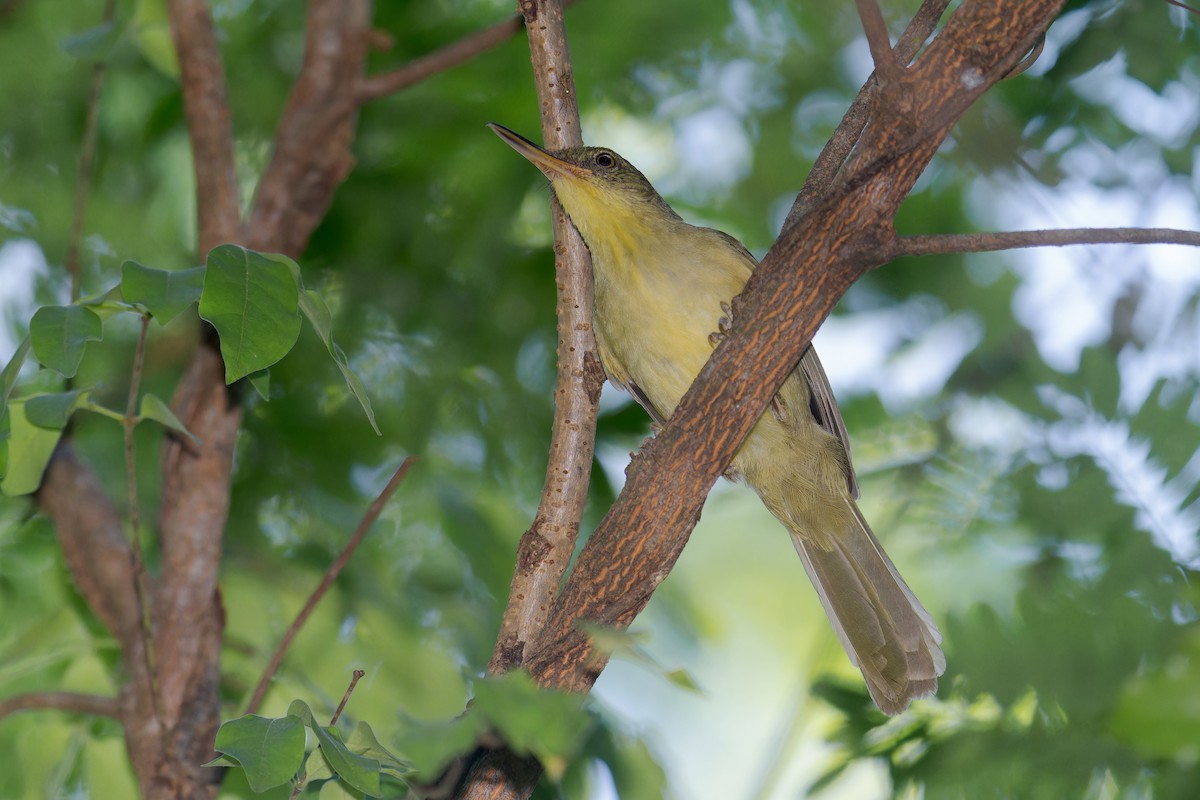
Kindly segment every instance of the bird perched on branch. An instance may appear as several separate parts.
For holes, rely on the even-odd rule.
[[[547,176],[555,194],[591,252],[595,286],[594,326],[601,361],[611,381],[627,389],[660,425],[668,419],[730,325],[730,302],[742,290],[757,262],[738,241],[722,232],[685,223],[635,167],[609,148],[580,147],[551,152],[493,122],[491,129]],[[912,699],[935,692],[946,663],[937,626],[895,568],[854,502],[858,494],[845,427],[822,365],[810,345],[733,458],[730,472],[746,481],[787,529],[833,626],[851,661],[861,669],[871,696],[883,712],[897,715]]]

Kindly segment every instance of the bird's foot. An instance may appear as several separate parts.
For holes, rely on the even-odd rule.
[[[708,338],[711,346],[715,347],[726,338],[730,331],[732,323],[732,312],[731,305],[727,302],[722,301],[720,305],[722,315],[718,320],[718,330],[710,334]]]

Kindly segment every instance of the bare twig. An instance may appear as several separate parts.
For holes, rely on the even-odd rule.
[[[348,562],[363,539],[403,480],[416,458],[410,455],[399,466],[388,482],[368,508],[355,531],[338,556],[326,571],[319,584],[313,591],[281,640],[263,673],[244,713],[249,714],[257,711],[273,678],[277,672],[289,647],[309,617]]]
[[[0,720],[16,712],[32,710],[57,710],[120,719],[120,707],[117,698],[63,691],[47,691],[22,694],[0,700]]]
[[[79,172],[75,193],[72,226],[65,262],[65,266],[70,276],[70,298],[73,303],[80,297],[82,267],[80,261],[80,249],[88,199],[90,192],[98,134],[98,117],[99,103],[107,64],[104,59],[98,59],[93,67],[82,142]],[[111,23],[115,16],[115,0],[107,0],[102,16],[102,23]]]
[[[891,257],[994,251],[1034,247],[1100,244],[1170,244],[1200,246],[1200,232],[1175,229],[1145,228],[1077,228],[1067,229],[958,234],[901,236],[896,238],[891,251]]]
[[[1175,0],[1165,0],[1168,4],[1182,8],[1194,14],[1200,15],[1200,9]]]
[[[545,483],[535,520],[520,541],[508,602],[488,671],[500,673],[520,664],[529,645],[544,623],[574,548],[586,498],[593,453],[598,400],[604,377],[599,365],[592,326],[593,281],[589,253],[557,201],[553,200],[557,285],[558,342],[555,411]],[[558,149],[582,144],[574,83],[561,2],[554,0],[521,0],[519,6],[525,18],[544,140],[549,148]]]
[[[874,64],[876,80],[883,85],[893,84],[898,80],[903,69],[903,65],[891,46],[889,33],[881,10],[876,0],[856,0],[856,4],[863,29],[867,39]]]
[[[462,64],[476,56],[505,42],[521,30],[525,22],[525,17],[520,14],[476,32],[426,55],[413,60],[397,69],[366,78],[361,81],[355,93],[356,102],[362,104],[398,92],[441,72]],[[564,6],[572,5],[575,0],[565,0]]]
[[[354,670],[352,673],[352,678],[339,705],[332,716],[329,725],[331,726],[336,725],[351,695],[360,679],[365,675],[365,671],[361,670]]]

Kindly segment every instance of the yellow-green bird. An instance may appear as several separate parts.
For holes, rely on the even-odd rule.
[[[494,122],[490,128],[547,176],[556,196],[591,251],[595,282],[594,326],[600,358],[610,380],[628,390],[658,423],[665,423],[709,357],[715,343],[728,330],[730,302],[743,288],[757,262],[736,239],[714,229],[694,226],[683,221],[636,168],[610,148],[580,147],[550,152]],[[810,346],[734,457],[730,471],[747,482],[788,531],[831,622],[851,661],[861,669],[871,696],[883,712],[897,715],[914,698],[933,693],[946,666],[938,628],[891,562],[854,502],[858,494],[845,427],[817,353]]]

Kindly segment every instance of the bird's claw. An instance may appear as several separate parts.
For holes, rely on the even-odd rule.
[[[732,323],[732,311],[731,306],[728,302],[722,301],[720,307],[722,314],[718,320],[718,331],[710,333],[708,339],[711,346],[715,347],[726,338],[730,331]]]

